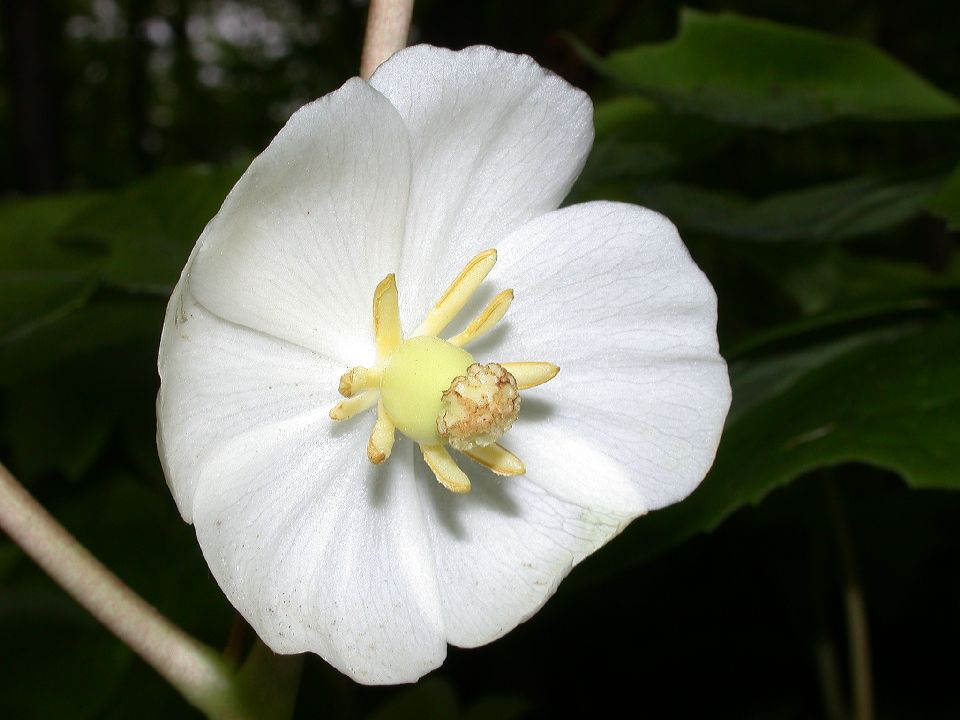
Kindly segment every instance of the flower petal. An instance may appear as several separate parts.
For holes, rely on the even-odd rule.
[[[224,592],[268,646],[278,653],[314,652],[356,680],[371,684],[411,682],[442,663],[446,650],[434,567],[413,475],[410,442],[399,443],[390,462],[374,467],[365,460],[369,422],[333,428],[325,412],[276,424],[251,433],[224,447],[205,469],[195,498],[194,517],[198,538],[210,568]]]
[[[372,357],[370,299],[378,282],[398,264],[409,182],[409,140],[401,119],[387,100],[360,79],[353,79],[336,91],[296,111],[263,153],[247,169],[201,236],[192,266],[187,271],[190,290],[200,303],[223,318],[312,349],[344,363],[357,363]]]
[[[591,510],[555,497],[525,477],[500,478],[459,456],[460,467],[471,476],[472,490],[468,495],[455,495],[439,485],[422,462],[417,464],[417,475],[430,530],[448,642],[463,647],[473,647],[491,642],[533,615],[548,599],[571,568],[619,532],[631,516]]]
[[[199,306],[180,282],[169,303],[161,337],[158,367],[162,385],[157,400],[159,453],[170,488],[184,519],[191,523],[193,499],[201,472],[214,452],[230,440],[251,430],[314,411],[319,407],[333,404],[341,367],[316,353],[221,319]]]
[[[493,246],[527,220],[558,207],[582,169],[593,140],[592,105],[588,96],[526,57],[483,47],[471,47],[458,52],[419,44],[395,54],[374,73],[370,83],[392,101],[409,129],[413,170],[404,250],[398,273],[405,326],[412,329],[449,282],[477,251]]]
[[[702,480],[713,460],[730,400],[728,373],[716,342],[716,297],[709,283],[691,259],[674,226],[660,214],[632,205],[601,201],[567,208],[536,218],[498,246],[500,261],[489,278],[494,288],[513,287],[517,295],[503,329],[471,350],[478,359],[495,348],[497,361],[542,360],[560,365],[560,375],[543,386],[524,392],[519,420],[504,441],[526,464],[529,478],[555,495],[586,507],[635,513],[659,508],[685,498]]]

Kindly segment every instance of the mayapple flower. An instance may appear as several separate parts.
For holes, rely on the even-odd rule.
[[[315,652],[360,683],[412,682],[443,662],[448,644],[470,648],[493,641],[536,613],[570,570],[639,516],[685,498],[701,481],[713,460],[730,397],[726,366],[717,349],[715,294],[667,219],[641,207],[607,201],[557,209],[582,168],[593,139],[591,100],[526,57],[477,46],[458,52],[418,45],[395,54],[366,82],[357,78],[300,109],[241,177],[199,239],[169,303],[159,352],[158,443],[169,487],[185,520],[194,524],[203,553],[221,589],[269,647],[280,653]]]

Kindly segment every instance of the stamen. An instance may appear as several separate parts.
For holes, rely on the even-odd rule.
[[[378,368],[354,367],[349,370],[341,376],[339,387],[339,393],[345,397],[351,397],[359,393],[376,387],[380,382],[382,371]]]
[[[395,438],[395,428],[393,423],[386,414],[382,400],[378,403],[377,419],[369,439],[367,451],[368,459],[375,465],[383,462],[390,456]]]
[[[508,362],[499,364],[515,378],[518,388],[522,390],[531,388],[545,383],[554,378],[561,368],[553,364],[545,362]]]
[[[477,446],[462,452],[476,462],[486,467],[496,474],[503,476],[513,476],[525,474],[525,467],[522,460],[498,443],[481,447]]]
[[[470,477],[462,471],[448,449],[453,448],[500,476],[524,475],[524,462],[497,442],[518,418],[521,399],[520,390],[534,387],[553,379],[560,369],[548,362],[478,363],[463,346],[488,334],[504,317],[515,297],[512,288],[499,292],[463,330],[445,341],[438,336],[463,309],[497,262],[497,251],[490,249],[473,257],[428,313],[426,318],[413,335],[404,338],[399,316],[398,295],[395,274],[388,274],[376,287],[373,300],[373,321],[377,359],[373,367],[354,366],[341,376],[338,389],[345,398],[328,413],[335,422],[345,420],[376,405],[378,414],[367,443],[368,460],[378,466],[391,456],[397,430],[419,445],[426,463],[443,486],[453,492],[464,493],[471,489]]]
[[[373,302],[373,321],[378,360],[384,360],[395,350],[402,340],[402,333],[399,318],[398,297],[395,276],[392,272],[380,282],[375,290]]]
[[[338,403],[329,413],[330,418],[335,421],[340,421],[348,419],[361,412],[373,406],[378,401],[379,393],[375,390],[369,390],[349,398]]]
[[[456,493],[464,493],[469,492],[471,485],[469,478],[458,466],[447,450],[441,445],[432,445],[420,444],[424,459],[440,483],[449,490]]]
[[[511,288],[498,294],[474,320],[460,333],[449,339],[448,342],[456,346],[462,346],[482,336],[494,328],[499,321],[503,318],[514,298],[514,294]]]
[[[493,267],[497,259],[496,250],[492,249],[480,253],[471,260],[430,310],[421,326],[414,332],[413,336],[436,335],[442,331],[462,309]]]

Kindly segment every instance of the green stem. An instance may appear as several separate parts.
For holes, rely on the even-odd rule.
[[[814,646],[815,658],[822,700],[824,705],[824,720],[846,720],[846,711],[840,679],[841,673],[838,666],[836,649],[830,639],[825,635],[821,635],[816,638]]]
[[[873,688],[868,619],[862,585],[857,567],[855,548],[839,495],[833,483],[827,481],[825,485],[828,506],[840,552],[840,567],[842,575],[844,603],[848,637],[849,669],[851,679],[852,713],[853,720],[874,720]]]
[[[135,593],[91,554],[31,496],[4,466],[0,463],[0,527],[62,588],[171,684],[191,704],[212,718],[230,720],[251,717],[241,702],[233,671],[217,653],[180,629]]]

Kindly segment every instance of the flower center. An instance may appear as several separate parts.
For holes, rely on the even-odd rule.
[[[379,465],[391,455],[396,429],[419,444],[425,460],[441,484],[454,492],[469,492],[471,482],[446,449],[445,443],[499,475],[520,475],[526,471],[522,461],[497,442],[518,418],[521,390],[543,384],[554,377],[560,368],[546,362],[518,362],[479,364],[463,346],[489,332],[503,318],[513,299],[513,290],[501,291],[461,333],[444,340],[438,336],[469,301],[496,261],[496,252],[490,249],[473,258],[428,313],[423,323],[405,340],[400,326],[397,289],[394,274],[388,275],[374,291],[373,318],[378,362],[372,367],[353,367],[341,376],[339,392],[346,397],[329,412],[332,420],[345,420],[377,404],[377,418],[366,450],[370,461]]]

